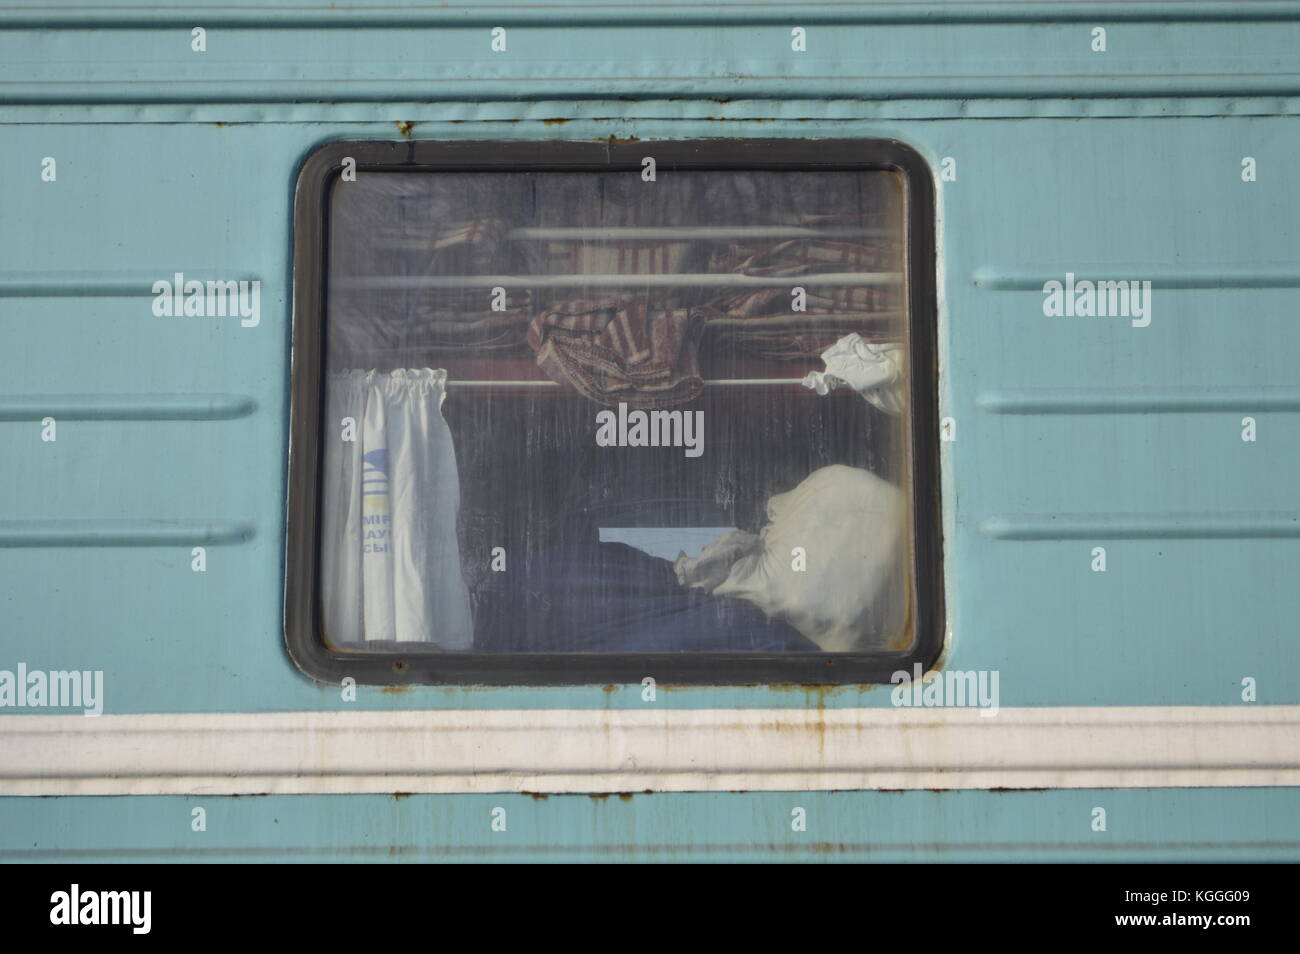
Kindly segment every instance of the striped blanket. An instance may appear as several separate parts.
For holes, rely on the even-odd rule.
[[[537,353],[537,364],[555,381],[570,384],[583,395],[599,403],[613,405],[623,401],[635,408],[662,408],[687,402],[697,396],[704,386],[698,367],[697,338],[705,316],[703,310],[690,308],[652,309],[644,296],[615,296],[567,302],[538,314],[529,324],[528,341]]]

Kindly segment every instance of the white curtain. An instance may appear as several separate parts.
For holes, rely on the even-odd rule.
[[[456,529],[459,487],[452,436],[440,409],[445,396],[445,370],[409,369],[389,372],[347,371],[329,374],[327,385],[321,551],[325,634],[330,643],[389,641],[432,643],[448,651],[471,648],[473,632],[468,591],[462,576]]]

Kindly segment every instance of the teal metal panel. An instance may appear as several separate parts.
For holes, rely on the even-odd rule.
[[[1284,665],[1300,597],[1289,579],[1299,534],[1294,489],[1296,327],[1293,316],[1300,196],[1282,178],[1299,130],[1291,119],[1182,117],[1162,120],[1072,119],[886,123],[650,121],[508,124],[511,138],[861,135],[901,138],[932,160],[957,158],[958,181],[940,184],[947,345],[942,412],[958,421],[958,441],[943,446],[953,668],[1001,670],[1002,705],[1234,704],[1243,675],[1259,677],[1261,702],[1300,702],[1300,676]],[[7,243],[0,320],[23,344],[0,353],[0,419],[11,452],[0,464],[14,495],[0,524],[0,558],[9,591],[9,652],[32,665],[105,669],[108,712],[281,710],[338,706],[338,692],[309,684],[286,662],[280,639],[289,293],[289,202],[297,163],[323,140],[398,136],[392,125],[114,124],[88,127],[6,126],[5,141],[31,172],[0,184]],[[262,323],[152,316],[151,281],[174,274],[257,277],[263,281]],[[1153,280],[1152,321],[1043,317],[1041,282],[1066,273]],[[591,689],[361,691],[365,707],[640,706],[639,691]],[[660,696],[665,706],[805,705],[804,693],[752,688],[676,690]],[[417,125],[411,135],[461,139],[503,134],[497,123]],[[826,705],[888,705],[886,692],[849,689],[828,694]],[[40,442],[41,407],[71,411],[53,445]],[[214,543],[206,575],[189,572],[190,545]],[[1242,443],[1239,420],[1255,408],[1260,440]],[[1244,184],[1238,175],[1242,154],[1257,158],[1261,180]],[[74,520],[86,547],[49,546]],[[57,183],[38,181],[42,156],[60,158]],[[1089,571],[1092,546],[1108,547],[1108,573]]]
[[[743,862],[787,861],[872,862],[1070,861],[1093,862],[1279,861],[1293,859],[1300,850],[1300,819],[1293,790],[1149,790],[1145,791],[717,793],[587,796],[472,795],[462,796],[316,796],[9,799],[4,802],[6,826],[0,833],[0,860],[83,862],[117,861],[400,862],[524,862],[528,861]],[[1092,832],[1092,811],[1105,807],[1108,831]],[[792,810],[805,808],[806,831],[792,831]],[[206,832],[191,829],[195,807],[205,808]],[[493,809],[505,809],[505,831],[492,830]]]
[[[1300,94],[1300,6],[1290,0],[1239,3],[1139,2],[1121,4],[920,2],[799,4],[792,7],[725,3],[671,3],[623,7],[606,3],[519,3],[449,7],[373,2],[333,9],[309,2],[276,4],[273,8],[208,5],[62,4],[7,7],[0,15],[0,118],[27,122],[132,121],[429,121],[565,117],[677,117],[906,118],[1120,113],[1293,114]],[[791,50],[790,30],[797,25],[809,31],[807,52]],[[508,31],[505,51],[493,52],[489,30],[499,25]],[[1108,29],[1105,53],[1092,51],[1092,29]],[[205,51],[190,48],[193,27],[207,30]]]

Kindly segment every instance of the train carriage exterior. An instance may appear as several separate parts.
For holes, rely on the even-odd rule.
[[[1300,441],[1300,188],[1300,3],[1254,2],[541,3],[319,5],[291,0],[272,6],[17,3],[0,10],[0,329],[0,508],[0,858],[11,861],[796,861],[1293,861],[1300,857],[1300,679],[1296,643]],[[662,447],[635,438],[636,414],[664,426]]]

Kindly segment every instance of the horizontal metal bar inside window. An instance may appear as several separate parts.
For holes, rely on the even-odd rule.
[[[899,236],[899,229],[869,228],[823,228],[780,226],[734,226],[730,227],[690,226],[664,227],[548,228],[518,228],[508,231],[506,238],[516,240],[571,240],[587,242],[633,240],[657,241],[665,240],[793,239],[798,238],[887,238]]]
[[[483,387],[500,386],[515,387],[519,386],[558,387],[559,383],[553,381],[533,380],[452,380],[448,379],[445,386],[479,386]],[[779,379],[712,379],[704,382],[707,386],[762,385],[785,385],[802,384],[802,378]]]
[[[876,228],[821,228],[786,226],[668,226],[664,227],[613,227],[593,228],[571,227],[522,227],[512,229],[505,234],[506,239],[516,241],[550,241],[583,243],[643,241],[647,242],[822,239],[898,239],[901,233],[898,229]],[[433,240],[428,238],[397,238],[380,236],[375,243],[378,247],[395,250],[422,251],[433,250]]]
[[[543,288],[596,287],[607,288],[648,286],[659,287],[703,287],[758,288],[803,286],[839,286],[896,284],[902,281],[902,272],[842,272],[779,276],[757,276],[720,273],[621,274],[567,274],[526,276],[482,275],[360,277],[331,279],[330,290],[380,290],[422,288]]]

